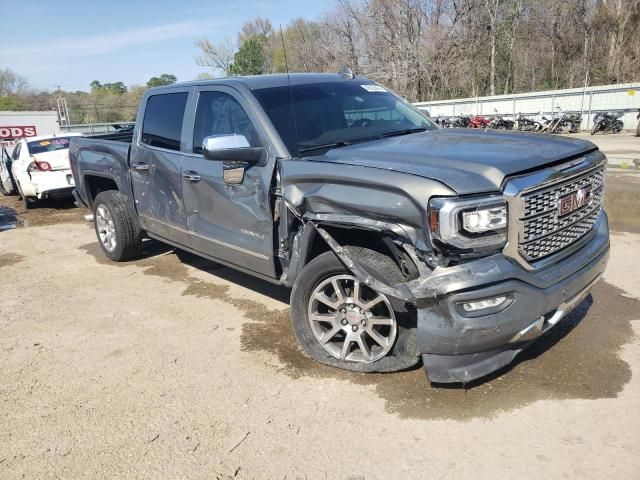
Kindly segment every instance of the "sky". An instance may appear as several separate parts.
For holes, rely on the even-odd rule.
[[[259,16],[269,18],[276,29],[280,23],[284,26],[294,18],[316,19],[333,6],[334,0],[199,0],[81,0],[0,0],[0,68],[9,68],[26,78],[35,89],[55,90],[58,85],[65,91],[88,90],[90,82],[96,79],[102,83],[121,81],[127,85],[145,84],[149,78],[165,73],[176,75],[179,81],[192,80],[200,73],[212,70],[197,65],[194,59],[200,52],[194,43],[199,39],[207,38],[214,43],[229,38],[235,41],[237,33],[245,22]]]

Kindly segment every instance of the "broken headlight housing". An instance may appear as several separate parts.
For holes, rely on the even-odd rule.
[[[431,200],[429,204],[429,228],[432,238],[436,240],[445,246],[460,250],[498,250],[506,244],[507,236],[508,213],[507,204],[503,197],[498,195],[469,198],[436,198]]]

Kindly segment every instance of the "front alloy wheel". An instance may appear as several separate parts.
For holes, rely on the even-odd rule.
[[[351,275],[335,275],[321,282],[314,290],[310,298],[308,309],[308,317],[311,329],[315,338],[330,355],[341,360],[365,363],[375,362],[389,353],[396,339],[397,329],[395,314],[386,296],[372,290]]]
[[[416,332],[417,319],[415,309],[400,299],[388,297],[362,282],[349,271],[333,252],[328,251],[310,261],[298,276],[291,294],[291,316],[293,331],[305,353],[318,362],[338,368],[360,372],[389,372],[402,370],[413,366],[420,360]],[[377,279],[395,285],[406,280],[397,264],[388,256],[364,247],[344,246],[345,252]]]

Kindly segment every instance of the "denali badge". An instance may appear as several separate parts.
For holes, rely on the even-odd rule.
[[[559,211],[558,216],[561,217],[567,215],[580,208],[590,203],[592,196],[592,185],[587,185],[581,189],[559,198]]]

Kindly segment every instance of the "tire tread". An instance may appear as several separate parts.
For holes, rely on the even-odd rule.
[[[98,205],[102,203],[106,205],[111,211],[112,218],[116,232],[116,239],[117,245],[113,252],[109,252],[102,248],[104,253],[112,260],[120,262],[137,258],[140,254],[142,235],[135,221],[134,217],[121,193],[115,190],[108,190],[102,192],[97,195],[93,205],[94,217]]]

